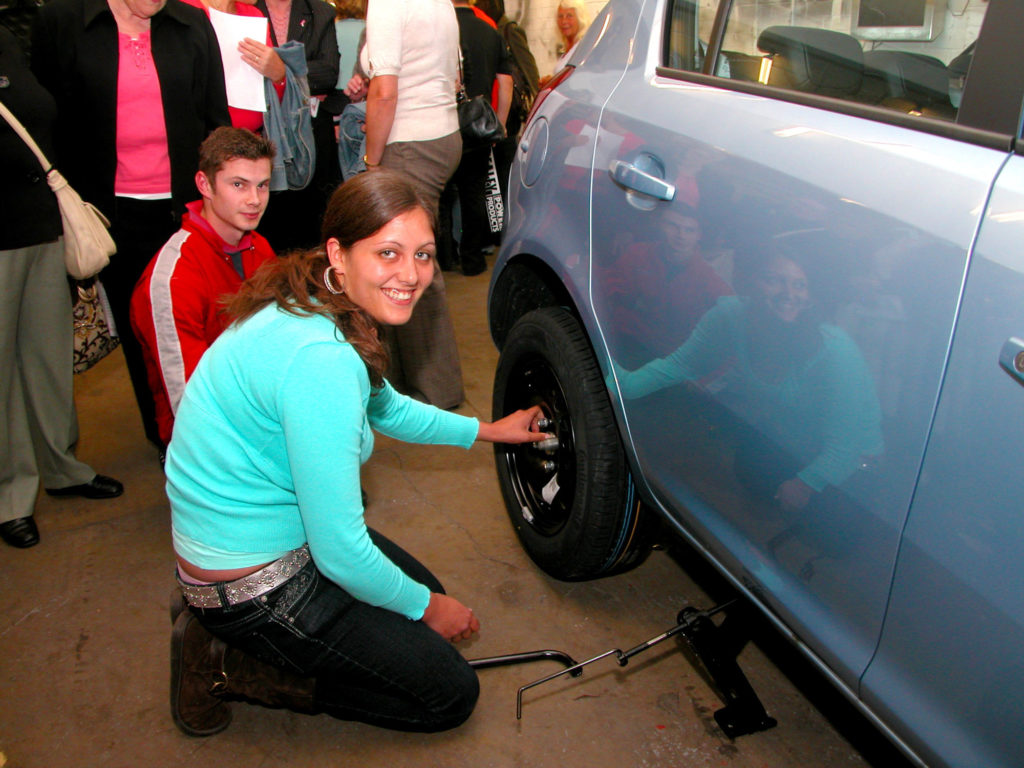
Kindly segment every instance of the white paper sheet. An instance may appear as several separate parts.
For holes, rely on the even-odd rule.
[[[228,104],[232,107],[262,112],[266,111],[263,77],[260,73],[244,62],[238,50],[239,43],[246,37],[263,42],[267,41],[268,21],[263,17],[239,16],[222,12],[209,8],[210,19],[218,40],[224,70]]]

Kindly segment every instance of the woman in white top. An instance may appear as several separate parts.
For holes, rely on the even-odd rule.
[[[460,34],[451,0],[372,0],[367,9],[366,43],[359,63],[370,79],[354,76],[346,92],[354,101],[366,96],[366,153],[364,159],[368,172],[383,166],[411,175],[435,211],[442,191],[461,160],[462,144],[455,98]],[[388,330],[387,338],[391,359],[387,378],[399,391],[444,409],[456,407],[464,398],[460,364],[441,271],[435,270],[436,275],[408,325]]]

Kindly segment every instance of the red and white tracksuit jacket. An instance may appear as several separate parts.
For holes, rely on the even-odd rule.
[[[182,228],[172,236],[150,263],[134,289],[130,307],[131,327],[142,347],[150,389],[153,394],[160,436],[165,445],[170,441],[175,414],[187,381],[205,351],[228,325],[230,319],[223,313],[221,299],[237,291],[244,279],[235,269],[230,252],[241,252],[242,269],[246,279],[263,263],[276,257],[267,240],[255,232],[246,234],[237,247],[226,244],[201,215],[202,201],[188,204]]]

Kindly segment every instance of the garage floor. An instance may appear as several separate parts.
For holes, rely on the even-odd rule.
[[[780,721],[774,730],[730,741],[717,727],[711,714],[722,705],[708,681],[672,639],[638,656],[622,669],[611,658],[590,666],[579,680],[560,680],[525,692],[522,721],[515,718],[516,689],[557,669],[551,662],[481,671],[481,702],[469,722],[452,733],[411,736],[331,719],[234,703],[234,722],[224,733],[205,739],[186,738],[175,729],[168,713],[168,596],[173,583],[168,514],[156,453],[143,438],[119,351],[77,380],[81,430],[80,455],[98,470],[123,480],[126,494],[108,502],[40,497],[36,513],[43,540],[35,548],[21,551],[0,545],[0,767],[27,768],[170,766],[373,766],[504,767],[583,766],[900,766],[895,752],[772,631],[761,625],[739,659],[770,714]],[[685,606],[707,607],[729,593],[720,580],[685,550],[657,551],[635,572],[591,583],[563,584],[546,577],[523,555],[507,521],[494,474],[491,447],[479,445],[470,450],[409,446],[382,438],[363,476],[369,498],[368,521],[421,558],[483,620],[481,635],[461,647],[468,658],[555,647],[583,660],[615,647],[628,649],[674,625],[677,612]],[[496,356],[484,323],[488,274],[471,278],[446,274],[462,355],[469,399],[460,411],[487,418]]]

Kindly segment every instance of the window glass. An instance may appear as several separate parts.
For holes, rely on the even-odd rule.
[[[668,6],[665,65],[675,69],[698,72],[702,70],[713,23],[719,0],[674,0]]]
[[[911,114],[955,121],[972,53],[988,4],[983,0],[735,0],[728,9],[721,53],[714,74],[731,79],[761,83],[806,94],[827,96]],[[697,14],[704,41],[712,10],[704,2],[675,0],[677,6],[701,5]],[[678,26],[673,12],[671,26]]]

